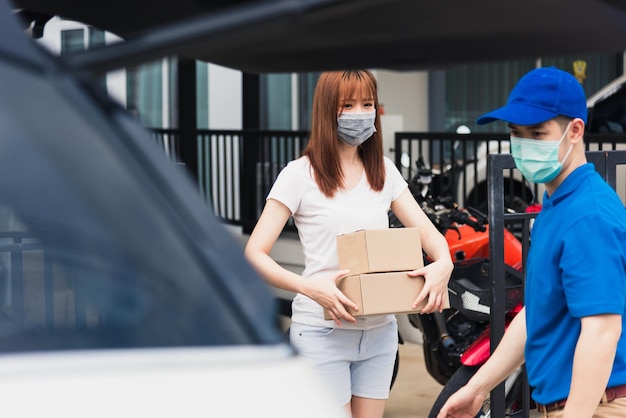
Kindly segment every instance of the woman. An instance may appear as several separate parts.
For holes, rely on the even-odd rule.
[[[410,193],[406,182],[391,161],[383,155],[376,80],[369,71],[324,72],[318,80],[313,101],[312,126],[309,142],[301,157],[289,163],[280,173],[269,194],[263,211],[245,249],[246,256],[255,268],[271,285],[297,294],[292,304],[291,343],[306,357],[312,360],[353,418],[382,418],[389,392],[398,341],[395,315],[379,315],[354,318],[345,307],[359,308],[336,287],[337,280],[349,274],[348,270],[338,271],[336,236],[362,229],[388,228],[388,212],[390,208],[405,226],[419,228],[423,248],[434,262],[425,267],[408,273],[412,277],[425,277],[425,286],[414,302],[414,307],[427,299],[423,312],[441,311],[448,300],[447,285],[453,266],[446,241],[423,212]],[[270,257],[270,251],[291,215],[295,221],[305,258],[305,268],[301,275],[284,269]],[[332,320],[324,320],[324,307],[330,312]]]

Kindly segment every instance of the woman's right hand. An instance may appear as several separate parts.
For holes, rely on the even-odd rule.
[[[314,300],[329,312],[332,319],[338,326],[342,325],[341,321],[343,320],[354,323],[358,321],[347,311],[346,306],[358,311],[359,307],[342,293],[337,286],[337,281],[342,278],[348,276],[349,270],[343,270],[338,272],[334,275],[319,279],[309,280],[307,294],[307,296]]]

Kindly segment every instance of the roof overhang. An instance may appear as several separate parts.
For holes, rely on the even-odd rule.
[[[460,63],[495,61],[589,53],[618,53],[626,50],[626,4],[617,0],[561,0],[473,0],[449,0],[434,2],[411,0],[275,0],[265,1],[243,0],[90,0],[14,0],[15,8],[77,20],[120,35],[126,42],[103,49],[81,53],[70,59],[70,63],[87,71],[104,71],[165,55],[180,55],[254,73],[279,72],[299,72],[362,67],[401,70],[431,69]]]

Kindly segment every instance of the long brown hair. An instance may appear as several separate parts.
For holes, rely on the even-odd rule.
[[[338,113],[344,101],[359,98],[373,99],[375,108],[379,109],[377,90],[377,83],[372,73],[366,70],[354,70],[352,71],[335,71],[322,73],[316,86],[313,101],[310,138],[303,152],[310,160],[316,182],[321,191],[328,197],[332,197],[337,190],[343,187],[343,175],[338,154],[339,140],[337,133],[337,119]],[[373,136],[358,147],[358,153],[363,162],[366,176],[371,188],[376,191],[382,191],[385,180],[385,172],[383,155],[382,134],[379,114],[377,109],[375,122],[376,131]]]

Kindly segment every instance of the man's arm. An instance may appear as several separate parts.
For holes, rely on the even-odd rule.
[[[571,418],[592,416],[606,388],[614,360],[618,341],[622,330],[622,316],[614,314],[608,314],[585,317],[581,319],[581,331],[574,354],[573,373],[570,391],[564,412],[564,416]]]
[[[524,307],[512,321],[498,346],[487,362],[481,367],[467,384],[456,393],[450,397],[439,413],[437,418],[464,418],[468,416],[475,416],[488,394],[510,374],[524,363],[524,350],[526,339],[525,307]]]

